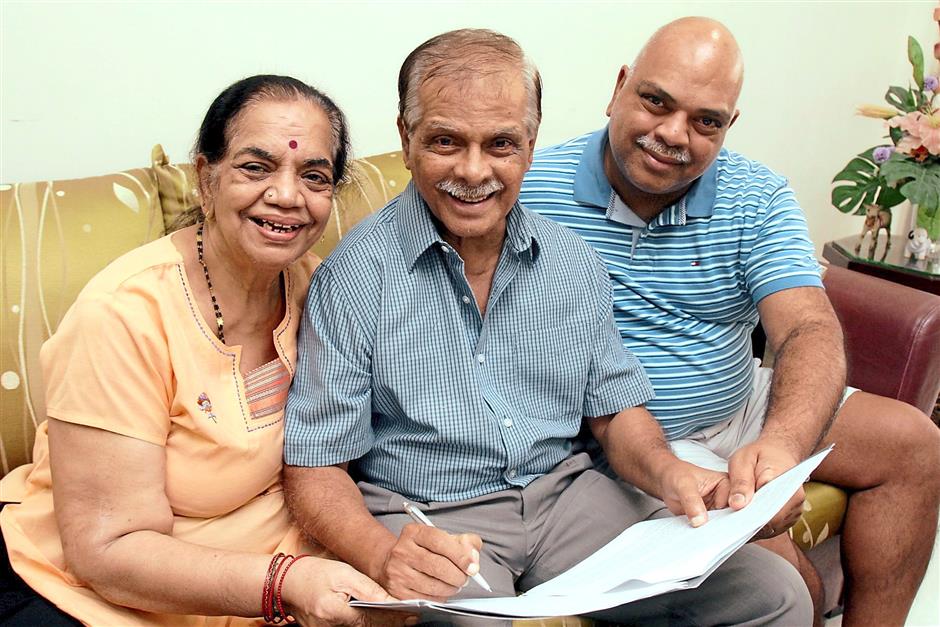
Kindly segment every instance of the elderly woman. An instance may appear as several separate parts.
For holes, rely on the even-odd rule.
[[[216,98],[203,120],[194,153],[202,204],[199,222],[122,256],[90,281],[41,353],[49,418],[36,433],[35,462],[5,478],[2,491],[23,490],[24,501],[4,507],[0,521],[12,568],[40,598],[19,606],[19,613],[4,618],[32,624],[165,625],[259,624],[261,619],[353,623],[365,617],[346,605],[349,595],[382,601],[389,596],[376,584],[344,563],[300,554],[311,550],[290,523],[281,490],[283,409],[296,362],[296,333],[310,276],[318,260],[307,252],[324,230],[336,185],[344,178],[349,138],[343,114],[327,96],[290,77],[256,76],[234,83]]]

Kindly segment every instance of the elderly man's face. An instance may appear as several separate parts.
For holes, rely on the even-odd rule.
[[[627,186],[645,194],[664,195],[681,193],[708,168],[717,156],[728,129],[737,117],[735,104],[740,87],[739,76],[725,64],[693,54],[677,54],[673,56],[652,52],[639,61],[631,74],[622,67],[607,113],[610,117],[609,136],[611,154],[622,182]]]
[[[535,140],[525,126],[528,101],[522,75],[517,71],[508,70],[482,78],[460,83],[445,77],[429,79],[418,91],[421,117],[409,133],[399,121],[405,164],[412,173],[414,183],[442,227],[444,239],[461,248],[467,239],[501,240],[505,232],[505,219],[517,199],[524,174],[531,165]]]

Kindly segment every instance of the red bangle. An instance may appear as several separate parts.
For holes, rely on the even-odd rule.
[[[272,559],[269,565],[264,582],[262,594],[262,614],[265,621],[271,624],[275,619],[273,601],[273,595],[277,573],[283,563],[289,557],[283,553],[277,553]]]
[[[282,600],[282,589],[284,581],[289,570],[296,562],[303,558],[312,556],[309,554],[302,554],[295,557],[290,556],[289,562],[288,559],[280,571],[275,596],[274,603],[276,607],[276,611],[286,622],[291,624],[296,622],[295,617],[288,613],[284,608]]]

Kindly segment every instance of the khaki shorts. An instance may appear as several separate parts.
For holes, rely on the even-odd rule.
[[[769,401],[773,369],[761,367],[759,360],[755,359],[752,393],[746,404],[731,417],[682,439],[670,441],[672,448],[677,457],[699,466],[723,472],[727,472],[727,459],[739,448],[756,440],[760,434]],[[854,392],[856,388],[846,387],[840,405]]]

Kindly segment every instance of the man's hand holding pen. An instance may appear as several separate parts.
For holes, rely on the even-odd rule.
[[[405,524],[397,541],[388,553],[379,582],[392,596],[401,599],[421,598],[437,601],[444,601],[458,592],[474,575],[479,576],[481,539],[477,534],[454,535],[423,522]]]

